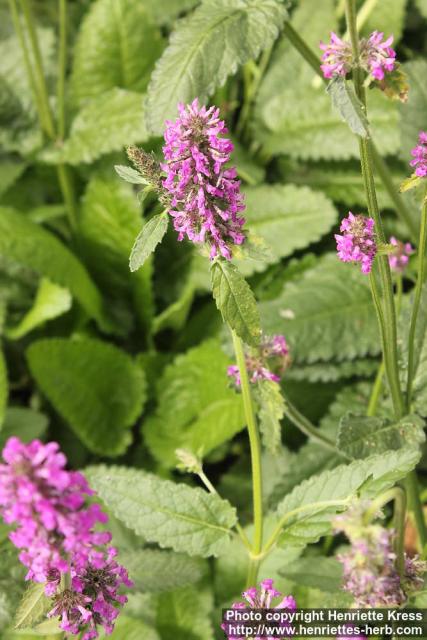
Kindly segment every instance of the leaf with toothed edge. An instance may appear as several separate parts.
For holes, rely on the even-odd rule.
[[[133,272],[139,269],[156,247],[162,240],[167,230],[169,219],[168,213],[164,212],[153,217],[145,224],[136,239],[131,252],[129,263],[131,272]]]

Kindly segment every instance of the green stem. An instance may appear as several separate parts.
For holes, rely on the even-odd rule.
[[[389,169],[384,161],[376,150],[372,140],[371,139],[372,155],[372,161],[385,189],[396,208],[397,214],[407,226],[412,238],[416,233],[416,229],[405,203],[401,195],[395,186]],[[294,28],[291,23],[287,21],[284,26],[284,33],[295,48],[306,61],[317,75],[321,78],[324,83],[328,85],[328,81],[324,78],[320,67],[321,62],[318,56],[298,33]]]
[[[76,229],[78,217],[77,214],[77,208],[72,180],[69,169],[66,165],[61,163],[57,165],[57,173],[60,186],[63,197],[66,207],[70,226],[73,231]]]
[[[246,583],[246,589],[256,586],[259,569],[260,564],[261,560],[259,559],[251,558],[249,563],[247,576]]]
[[[382,360],[378,369],[376,377],[374,383],[369,401],[367,412],[367,416],[375,416],[377,412],[378,404],[382,388],[383,378],[385,370],[384,360]]]
[[[412,511],[415,521],[416,528],[418,536],[419,546],[421,553],[424,554],[426,543],[427,545],[427,538],[425,518],[422,504],[419,495],[419,488],[417,475],[415,471],[412,471],[405,479],[405,485],[408,497],[408,502],[409,510]]]
[[[348,457],[338,450],[334,442],[322,433],[291,403],[287,397],[284,397],[285,403],[285,414],[290,420],[301,432],[331,451],[344,457]]]
[[[378,497],[371,504],[364,517],[365,524],[369,524],[376,516],[378,512],[390,501],[394,501],[394,527],[396,534],[394,543],[397,560],[396,565],[400,576],[403,576],[405,563],[404,558],[404,545],[405,525],[406,503],[406,493],[401,487],[396,486]]]
[[[414,297],[408,340],[408,366],[406,396],[406,406],[407,412],[410,412],[414,374],[415,346],[415,338],[417,322],[425,277],[425,254],[427,247],[427,189],[426,191],[422,207],[421,218],[420,234],[418,250],[418,273]]]
[[[65,117],[65,80],[67,56],[67,7],[66,0],[59,0],[58,6],[59,22],[59,42],[58,65],[57,98],[58,120],[58,136],[60,140],[64,140],[66,126]]]
[[[237,364],[239,371],[241,383],[241,387],[245,416],[248,430],[251,454],[252,472],[253,496],[254,534],[253,550],[255,557],[261,553],[263,538],[263,516],[262,493],[261,452],[261,447],[260,438],[256,422],[249,381],[246,366],[243,344],[241,340],[234,331],[231,331]]]
[[[36,80],[43,110],[45,122],[47,129],[47,133],[51,139],[55,139],[55,129],[54,122],[49,102],[47,89],[43,67],[43,63],[40,48],[32,14],[31,9],[29,4],[29,0],[20,0],[26,25],[28,32],[35,64]]]
[[[253,62],[250,66],[245,65],[244,70],[245,98],[243,106],[239,116],[239,120],[236,127],[236,134],[240,136],[243,134],[246,128],[252,106],[258,91],[261,81],[264,76],[270,60],[273,49],[273,47],[266,48],[261,55],[258,65],[254,67]]]

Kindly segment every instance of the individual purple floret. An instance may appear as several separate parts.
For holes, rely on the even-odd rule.
[[[245,601],[234,602],[231,609],[265,609],[284,610],[294,611],[296,607],[295,599],[291,596],[282,597],[282,593],[274,589],[274,581],[270,579],[261,580],[259,588],[251,587],[241,594]],[[233,623],[224,622],[221,626],[229,640],[245,640],[245,636],[236,636]],[[268,636],[256,636],[253,640],[280,640],[276,637]],[[286,623],[271,622],[271,626],[281,627],[285,627]],[[287,636],[281,635],[280,639]],[[281,599],[277,602],[280,597]]]
[[[321,42],[319,46],[323,51],[321,69],[325,78],[330,79],[337,75],[346,76],[350,71],[352,67],[352,49],[350,43],[342,40],[336,33],[331,32],[330,37],[330,42],[326,44]]]
[[[282,376],[290,362],[289,349],[284,336],[280,335],[275,335],[271,337],[263,337],[261,341],[260,347],[252,349],[246,355],[246,366],[251,384],[262,380],[271,380],[276,382],[280,382]],[[234,381],[237,386],[240,386],[241,382],[239,369],[237,365],[232,365],[227,368],[227,373]]]
[[[238,215],[245,208],[235,167],[226,167],[234,146],[230,140],[221,136],[227,133],[226,125],[219,117],[219,108],[199,106],[197,98],[191,104],[186,106],[181,103],[178,107],[180,115],[174,122],[167,121],[164,136],[166,143],[163,148],[165,162],[160,166],[167,173],[162,185],[172,196],[172,208],[168,211],[174,219],[174,226],[180,240],[187,236],[192,242],[209,244],[211,258],[220,255],[228,259],[232,258],[231,248],[233,244],[241,245],[245,240],[245,234],[242,228],[245,222],[244,218]]]
[[[392,254],[389,255],[389,263],[392,270],[399,273],[403,272],[409,261],[409,256],[413,254],[414,250],[412,246],[409,242],[405,243],[398,240],[393,236],[390,238],[390,242],[395,248]]]
[[[390,36],[387,40],[383,41],[384,34],[375,30],[368,38],[363,38],[360,43],[359,65],[374,79],[380,81],[384,79],[386,73],[393,71],[395,67],[396,52],[390,47],[393,41],[393,36]],[[325,78],[330,79],[336,76],[345,76],[351,71],[353,64],[352,50],[350,42],[342,40],[332,31],[329,44],[320,43],[320,47],[323,51],[321,68]]]
[[[419,143],[413,150],[412,148],[411,154],[414,159],[410,163],[411,166],[416,167],[415,171],[415,175],[422,178],[427,176],[427,132],[423,131],[419,133]]]
[[[370,273],[377,250],[374,233],[374,219],[361,215],[354,215],[350,211],[348,217],[342,220],[340,228],[342,235],[335,234],[338,256],[341,261],[346,262],[361,262],[361,272],[365,274]]]
[[[9,537],[13,544],[20,550],[19,559],[28,569],[26,580],[45,583],[45,595],[54,596],[54,606],[50,615],[60,617],[60,628],[73,634],[84,633],[82,640],[88,640],[98,637],[97,625],[102,625],[108,634],[112,631],[113,623],[119,612],[118,607],[126,602],[126,597],[117,593],[117,589],[123,585],[131,586],[126,570],[115,562],[116,549],[107,546],[111,539],[109,531],[95,531],[95,525],[108,522],[108,517],[97,504],[87,505],[87,498],[94,494],[81,473],[66,470],[67,461],[56,442],[44,444],[37,439],[26,445],[14,436],[6,442],[3,452],[4,464],[0,464],[0,514],[6,523],[15,526]],[[61,592],[61,576],[69,574],[70,587]]]
[[[362,65],[371,75],[376,80],[383,80],[386,73],[393,71],[395,64],[396,53],[391,47],[393,40],[392,35],[383,42],[384,34],[375,30],[369,37],[361,40],[360,47],[360,60]]]
[[[407,601],[408,594],[418,590],[422,587],[424,582],[422,576],[427,568],[427,563],[416,558],[410,558],[405,553],[404,575],[400,577],[396,563],[396,554],[393,548],[393,544],[395,533],[392,529],[387,529],[378,524],[373,523],[367,524],[364,520],[364,513],[368,505],[358,504],[335,519],[335,532],[343,531],[350,540],[351,547],[348,552],[339,554],[337,558],[343,565],[343,589],[353,596],[355,607],[364,608],[399,607]]]

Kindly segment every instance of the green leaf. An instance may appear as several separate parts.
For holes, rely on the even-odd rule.
[[[107,634],[103,631],[101,631],[99,637],[106,640],[112,637],[115,640],[160,640],[160,637],[155,629],[142,620],[137,618],[128,616],[121,614],[115,622],[113,635]]]
[[[54,161],[68,163],[72,165],[92,162],[104,154],[121,150],[123,146],[145,141],[149,138],[144,124],[143,109],[143,95],[123,89],[114,88],[84,104],[72,123],[69,136],[65,141],[61,150],[57,153],[51,152],[49,157]]]
[[[170,39],[170,43],[157,64],[149,86],[146,109],[148,127],[156,134],[162,133],[165,120],[174,116],[179,102],[188,103],[197,97],[203,104],[216,88],[224,84],[228,76],[235,73],[238,67],[251,59],[256,58],[263,49],[269,47],[277,36],[286,16],[285,7],[274,0],[210,0],[199,7],[190,17],[179,22]]]
[[[147,419],[142,426],[145,440],[151,452],[162,465],[173,468],[178,462],[174,451],[179,448],[188,449],[197,454],[201,448],[205,455],[231,438],[244,427],[245,421],[240,397],[229,387],[226,372],[230,361],[222,351],[218,341],[211,340],[205,342],[183,355],[177,356],[174,362],[167,367],[158,383],[158,406],[155,414]]]
[[[405,416],[397,422],[392,422],[382,418],[355,414],[350,412],[341,418],[337,441],[337,445],[340,450],[354,458],[365,458],[374,453],[381,453],[391,450],[397,450],[411,445],[415,447],[426,441],[423,429],[424,421],[416,415]]]
[[[18,325],[7,330],[7,338],[15,340],[20,338],[46,322],[59,316],[68,311],[72,305],[72,298],[70,292],[66,289],[53,283],[45,278],[41,278],[32,308],[27,312]]]
[[[312,191],[304,187],[299,188],[292,185],[265,185],[245,189],[245,201],[246,205],[245,216],[250,231],[262,237],[266,242],[270,251],[261,262],[245,261],[242,270],[245,275],[249,275],[256,271],[264,270],[270,264],[277,262],[282,258],[289,256],[296,250],[305,248],[310,244],[317,241],[335,225],[337,220],[337,212],[332,203],[321,193]]]
[[[30,628],[34,627],[46,614],[52,607],[52,600],[46,597],[44,591],[45,585],[41,583],[30,583],[25,592],[22,600],[16,614],[15,621],[15,629]]]
[[[420,452],[412,448],[398,450],[371,456],[363,460],[357,460],[348,465],[341,465],[330,471],[326,471],[305,481],[293,489],[278,506],[277,515],[281,518],[285,518],[283,532],[280,539],[281,544],[293,544],[304,545],[316,541],[322,536],[330,532],[332,516],[345,508],[349,501],[358,494],[368,497],[373,497],[390,487],[414,468],[420,457]]]
[[[131,307],[130,312],[136,311],[143,328],[149,330],[154,312],[154,304],[152,286],[152,264],[149,262],[135,274],[129,273],[129,255],[135,236],[141,227],[141,211],[130,186],[115,180],[110,180],[94,177],[88,184],[83,198],[78,227],[79,244],[86,263],[99,284],[108,296],[121,302],[125,301]]]
[[[199,4],[199,0],[162,0],[162,4],[159,4],[158,0],[144,0],[144,4],[150,12],[157,23],[161,25],[166,24],[170,24],[181,14],[190,10]]]
[[[18,436],[23,443],[27,443],[34,439],[40,439],[45,435],[48,425],[48,420],[46,415],[31,409],[20,407],[9,407],[6,411],[4,421],[0,429],[0,450],[2,450],[8,438],[12,436]]]
[[[298,365],[298,367],[291,367],[286,373],[287,380],[303,381],[304,380],[311,382],[328,382],[340,380],[348,378],[361,377],[367,378],[372,376],[378,368],[378,362],[373,359],[356,359],[340,362],[331,361],[325,362],[318,362],[306,365]]]
[[[163,43],[160,32],[153,22],[150,13],[139,0],[97,0],[92,3],[82,22],[75,45],[71,84],[74,97],[81,103],[89,98],[94,98],[115,87],[141,92],[145,90],[153,67],[163,48]]]
[[[407,76],[410,87],[410,97],[407,103],[399,104],[400,116],[401,150],[400,154],[405,163],[412,159],[411,151],[416,145],[418,140],[419,132],[427,129],[427,89],[424,80],[427,73],[427,61],[421,58],[406,63],[402,65],[403,70]]]
[[[62,287],[67,288],[90,316],[95,319],[102,329],[108,331],[111,327],[104,314],[103,304],[100,294],[83,265],[71,251],[66,247],[52,234],[12,209],[0,208],[0,254],[4,257],[34,271],[41,277],[46,277],[52,282]]]
[[[213,602],[211,593],[206,589],[197,589],[192,586],[187,588],[163,594],[159,597],[156,621],[156,626],[163,640],[206,640],[214,640],[212,621],[212,612]]]
[[[12,156],[9,157],[5,156],[0,161],[0,195],[3,195],[19,178],[25,170],[27,165],[21,160],[14,159]]]
[[[8,400],[9,390],[7,366],[3,351],[0,347],[0,431],[2,426],[5,418],[5,414]],[[0,439],[1,441],[1,434]]]
[[[179,552],[183,551],[192,556],[208,557],[219,553],[230,539],[231,529],[236,521],[236,513],[228,502],[199,488],[195,488],[165,480],[143,471],[122,467],[106,467],[101,466],[88,469],[86,473],[89,482],[114,515],[149,542],[156,542],[161,547],[169,547]]]
[[[125,452],[132,439],[130,429],[141,412],[145,398],[145,377],[140,367],[124,352],[110,344],[88,339],[70,340],[57,338],[40,340],[32,344],[26,352],[31,371],[41,389],[46,395],[55,408],[69,424],[89,450],[104,456],[115,456]]]
[[[313,363],[322,360],[334,359],[338,362],[344,360],[378,353],[378,329],[368,281],[355,265],[342,264],[334,254],[326,254],[314,268],[304,271],[300,277],[285,284],[279,297],[272,301],[261,304],[261,313],[264,330],[269,333],[283,333],[290,345],[293,359],[298,362]]]
[[[385,38],[392,34],[394,38],[394,47],[401,38],[405,24],[405,13],[407,0],[381,0],[381,2],[375,4],[366,21],[362,29],[362,34],[367,37],[375,30],[385,33]]]
[[[256,102],[255,119],[252,124],[253,134],[268,154],[287,154],[293,158],[318,160],[322,159],[341,160],[359,157],[358,141],[337,113],[333,112],[322,82],[318,80],[313,70],[284,36],[273,56],[271,64],[261,83]],[[310,0],[301,0],[292,15],[292,25],[298,33],[315,51],[319,51],[319,65],[320,57],[319,42],[329,40],[331,30],[336,31],[338,27],[334,0],[324,0],[317,5]],[[373,136],[382,154],[395,154],[401,146],[397,127],[398,117],[397,105],[388,99],[379,91],[370,91],[368,98],[368,108],[369,120]]]
[[[129,261],[130,269],[133,272],[139,269],[163,238],[168,228],[169,216],[167,212],[163,212],[150,219],[144,226],[136,239],[131,252]]]
[[[427,18],[427,0],[415,0],[415,3],[421,14],[426,18]]]
[[[281,440],[281,421],[284,416],[285,408],[285,402],[282,396],[280,385],[276,382],[269,380],[263,380],[257,384],[255,391],[255,396],[259,404],[258,416],[260,429],[264,446],[272,453],[277,453]]]
[[[332,103],[335,108],[349,127],[352,132],[363,138],[369,137],[369,125],[361,103],[357,97],[352,86],[341,76],[337,76],[328,84],[327,91],[331,98]]]
[[[134,184],[141,184],[148,185],[147,180],[135,169],[129,166],[121,165],[115,165],[115,170],[120,177],[127,182]]]
[[[319,589],[323,592],[332,593],[341,590],[343,570],[342,564],[334,558],[317,556],[311,557],[300,558],[296,561],[286,566],[281,572],[282,575],[297,585],[310,588]]]
[[[213,297],[225,323],[229,325],[245,343],[256,346],[259,342],[261,332],[259,314],[254,295],[248,284],[235,265],[226,260],[218,259],[213,262],[211,267],[212,289]]]
[[[173,552],[153,549],[143,549],[120,553],[120,561],[127,569],[136,589],[142,592],[159,592],[168,591],[194,583],[198,582],[206,572],[205,562],[199,558],[191,558],[185,554],[178,554]]]

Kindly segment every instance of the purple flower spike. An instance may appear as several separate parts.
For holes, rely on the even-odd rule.
[[[409,261],[409,256],[414,253],[414,249],[410,243],[404,243],[398,240],[393,236],[390,239],[390,244],[396,247],[394,251],[389,257],[389,263],[392,270],[399,273],[403,272]]]
[[[330,37],[330,42],[326,44],[321,42],[319,46],[323,51],[321,69],[325,78],[330,79],[338,75],[345,76],[350,72],[352,65],[352,53],[351,44],[338,37],[336,33],[331,32]]]
[[[180,115],[175,122],[167,121],[164,137],[166,143],[163,148],[165,162],[160,166],[167,173],[162,185],[171,195],[172,208],[168,211],[174,219],[174,227],[178,234],[178,241],[188,237],[192,242],[209,244],[211,258],[220,255],[227,259],[232,259],[231,248],[233,244],[240,245],[245,241],[245,234],[242,228],[245,222],[244,218],[238,215],[245,208],[235,167],[227,167],[234,144],[228,139],[220,136],[227,133],[226,125],[219,117],[219,108],[199,106],[197,98],[189,105],[185,106],[181,104],[178,107]]]
[[[264,336],[258,349],[252,349],[246,356],[246,366],[251,384],[263,380],[271,380],[275,382],[280,382],[282,376],[286,369],[290,363],[289,349],[284,336],[280,335],[276,335],[271,337]],[[235,386],[240,386],[241,382],[239,368],[235,365],[230,365],[227,370],[228,376],[234,379]]]
[[[411,166],[416,167],[415,171],[415,175],[422,178],[427,176],[427,132],[422,131],[419,135],[419,143],[413,150],[412,148],[411,154],[414,159],[410,163]]]
[[[375,31],[368,38],[361,41],[360,50],[360,55],[361,63],[374,79],[380,81],[384,79],[386,73],[393,71],[395,64],[396,53],[391,47],[393,40],[392,35],[383,42],[384,33]]]
[[[371,272],[372,266],[377,250],[374,234],[374,219],[359,215],[355,216],[352,212],[349,212],[348,217],[342,220],[340,228],[342,235],[335,234],[338,256],[341,261],[346,262],[361,262],[361,273],[368,274]]]

